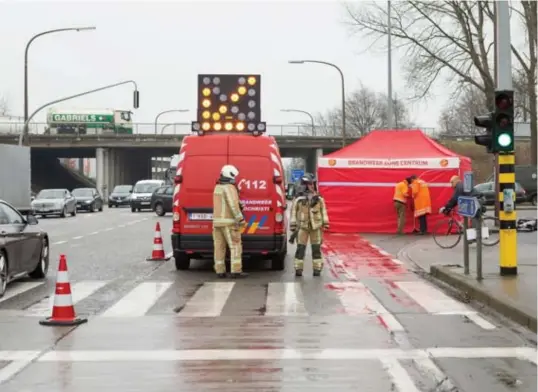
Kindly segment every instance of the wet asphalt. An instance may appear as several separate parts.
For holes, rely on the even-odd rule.
[[[100,213],[81,213],[73,218],[46,218],[38,224],[49,232],[51,240],[51,268],[46,281],[24,280],[11,284],[5,297],[0,300],[0,392],[157,391],[326,391],[475,392],[537,391],[536,336],[493,313],[483,312],[457,300],[412,271],[412,267],[397,259],[397,241],[388,240],[382,250],[356,235],[327,235],[323,246],[326,262],[321,278],[314,278],[308,261],[303,279],[294,278],[291,246],[285,271],[272,271],[258,263],[244,263],[251,276],[242,280],[216,280],[209,261],[194,261],[189,271],[176,271],[173,262],[149,262],[145,260],[151,254],[155,222],[161,223],[165,252],[170,253],[170,215],[160,219],[152,213],[132,213],[126,209],[107,209]],[[75,327],[44,327],[37,322],[50,315],[50,294],[54,290],[59,254],[66,255],[77,316],[88,318],[88,323]]]

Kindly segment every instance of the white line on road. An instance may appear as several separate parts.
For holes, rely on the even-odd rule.
[[[457,389],[452,382],[444,372],[429,358],[422,358],[418,359],[413,359],[419,371],[427,375],[435,381],[436,385],[436,390],[443,391],[457,391]]]
[[[270,283],[269,282],[265,316],[308,316],[304,303],[304,299],[300,283],[294,282],[287,282],[285,283]]]
[[[196,292],[192,298],[187,302],[182,310],[177,315],[181,317],[216,317],[220,315],[230,295],[235,284],[235,282],[205,282]]]
[[[8,290],[7,291],[4,295],[4,296],[0,298],[0,302],[6,301],[7,300],[13,297],[23,293],[37,287],[42,285],[45,282],[15,282],[13,285],[9,286]]]
[[[394,282],[397,286],[429,313],[440,315],[461,315],[465,316],[481,328],[490,330],[497,328],[493,324],[486,320],[471,308],[466,305],[451,298],[439,290],[423,282],[417,281],[404,281],[399,282]]]
[[[335,290],[347,314],[353,315],[372,314],[376,315],[389,331],[405,331],[404,327],[398,321],[381,303],[370,291],[365,285],[359,282],[336,282],[330,284],[330,287]]]
[[[99,231],[94,231],[94,232],[87,234],[90,235],[94,235],[99,234]]]
[[[390,358],[382,358],[381,361],[385,370],[388,372],[398,392],[421,392],[416,386],[408,373],[402,366],[397,359]]]
[[[126,226],[123,224],[121,225],[116,226],[119,228],[123,228]]]
[[[140,284],[129,293],[101,315],[103,317],[139,317],[144,315],[155,303],[171,286],[173,282],[145,282]]]
[[[111,231],[114,229],[112,228],[108,228],[102,231],[106,232]]]
[[[58,245],[66,243],[68,241],[58,241],[51,244],[52,245]]]
[[[398,259],[392,259],[392,262],[396,264],[402,265],[404,263]]]
[[[33,361],[41,355],[41,352],[37,351],[0,351],[0,361],[13,361],[0,369],[0,384],[4,383],[10,379],[25,368]]]
[[[89,296],[108,283],[108,281],[81,281],[71,285],[72,297],[72,303],[74,305]],[[51,297],[44,298],[40,301],[32,305],[25,310],[28,316],[45,317],[50,316],[54,301],[54,292],[49,296]]]
[[[398,359],[447,358],[516,358],[525,360],[529,357],[537,354],[536,348],[524,347],[472,347],[466,348],[448,347],[404,350],[396,348],[390,349],[314,349],[310,350],[282,349],[209,349],[181,350],[126,350],[54,351],[50,351],[38,358],[36,362],[90,362],[119,361],[123,362],[142,361],[146,362],[159,361],[198,361],[205,360],[209,361],[230,360],[280,360],[285,359],[308,360],[339,360]],[[0,361],[2,358],[2,352],[0,352]]]
[[[71,238],[74,240],[78,240],[83,238],[83,236],[78,236]]]
[[[165,255],[165,259],[166,258],[168,259],[173,257],[173,251],[170,252]]]
[[[384,256],[388,256],[392,257],[393,256],[389,253],[383,250],[378,250],[380,254]]]

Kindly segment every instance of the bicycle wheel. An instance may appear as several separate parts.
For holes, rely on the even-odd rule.
[[[499,230],[499,220],[492,216],[486,216],[482,218],[482,227],[483,233],[487,229],[488,233],[488,237],[482,239],[482,244],[485,246],[493,246],[497,245],[500,241]]]
[[[439,221],[435,226],[432,234],[435,242],[438,246],[444,249],[449,249],[453,248],[458,245],[461,240],[463,230],[457,221],[451,218],[447,218]]]

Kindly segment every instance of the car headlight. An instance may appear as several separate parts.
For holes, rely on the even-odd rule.
[[[93,202],[90,200],[85,201],[86,204],[90,204]]]
[[[135,200],[136,200],[136,196],[135,195],[131,195],[130,199]]]

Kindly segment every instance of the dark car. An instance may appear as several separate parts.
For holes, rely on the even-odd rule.
[[[173,186],[169,185],[167,186],[161,187],[154,191],[151,197],[151,207],[153,211],[155,211],[158,216],[164,216],[167,212],[172,212],[173,198]]]
[[[72,190],[72,195],[75,197],[77,210],[83,210],[91,212],[99,211],[103,211],[103,200],[96,188],[77,188]]]
[[[494,205],[496,199],[495,186],[495,182],[487,182],[479,184],[474,187],[473,191],[482,195],[484,199],[484,205]],[[520,184],[516,182],[515,184],[516,198],[516,204],[523,203],[527,201],[527,196],[526,192]]]
[[[133,185],[118,185],[114,187],[114,188],[108,199],[108,208],[122,206],[130,204],[130,197],[133,190]]]
[[[32,278],[36,279],[40,279],[45,277],[48,271],[49,263],[49,241],[47,233],[36,227],[38,220],[34,215],[30,214],[23,217],[14,207],[0,199],[0,297],[2,297],[6,291],[7,284],[11,281],[28,275]]]

